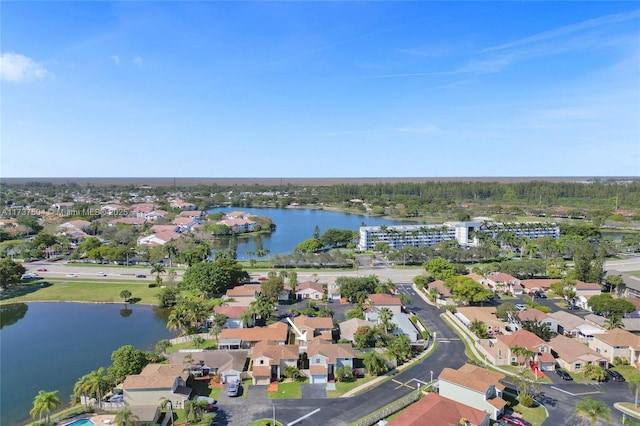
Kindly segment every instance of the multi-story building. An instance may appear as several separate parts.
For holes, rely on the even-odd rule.
[[[462,246],[476,246],[479,242],[478,233],[482,232],[487,233],[490,237],[495,238],[502,232],[511,232],[517,237],[525,237],[532,239],[544,236],[550,236],[556,239],[560,237],[560,230],[556,224],[548,223],[528,223],[508,224],[474,221],[465,222],[447,222],[443,224],[386,226],[366,226],[360,228],[360,237],[358,245],[358,250],[371,250],[380,242],[387,243],[390,249],[398,249],[404,246],[410,246],[421,247],[434,246],[441,242],[455,240]]]

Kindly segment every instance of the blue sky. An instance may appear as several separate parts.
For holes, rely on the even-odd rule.
[[[636,2],[204,2],[1,2],[1,177],[414,177],[505,176],[640,176],[640,9]]]

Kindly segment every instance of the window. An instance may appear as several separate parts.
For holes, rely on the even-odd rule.
[[[262,359],[261,358],[259,364],[263,365],[264,364],[264,360]]]
[[[318,358],[315,358],[315,359],[314,363],[316,364],[320,364],[321,362],[322,361]]]
[[[577,371],[581,370],[581,365],[580,363],[576,363],[575,366],[575,370]]]

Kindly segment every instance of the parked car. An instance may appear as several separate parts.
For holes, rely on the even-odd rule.
[[[66,277],[72,278],[76,278],[77,276],[77,274],[73,273],[68,273],[70,274],[66,274]]]
[[[107,274],[103,272],[99,272],[96,274],[97,276],[106,277],[107,275]]]
[[[570,374],[566,371],[562,369],[556,369],[556,373],[564,380],[573,380],[573,379]]]
[[[135,277],[138,278],[146,278],[146,275],[142,274],[136,274]]]
[[[521,426],[531,426],[531,423],[521,418],[512,416],[510,415],[504,415],[501,419],[510,425]]]
[[[238,382],[231,382],[229,386],[227,394],[231,397],[235,397],[238,396],[240,386]]]
[[[523,311],[527,310],[527,307],[523,304],[516,304],[515,306],[519,311]]]
[[[614,381],[623,382],[625,381],[625,378],[618,372],[614,370],[609,369],[605,369],[606,374]]]
[[[546,292],[542,291],[539,291],[538,293],[538,297],[547,299],[547,295]]]
[[[40,272],[47,272],[47,269],[45,268],[38,268],[37,271]]]

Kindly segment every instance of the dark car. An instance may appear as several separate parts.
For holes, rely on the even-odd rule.
[[[138,274],[134,277],[139,278],[146,278],[146,275],[142,274]]]
[[[573,379],[570,374],[566,371],[561,369],[556,369],[556,373],[564,380],[573,380]]]
[[[620,382],[624,382],[625,380],[625,378],[618,372],[614,370],[608,369],[605,370],[606,373],[612,380]]]

